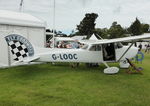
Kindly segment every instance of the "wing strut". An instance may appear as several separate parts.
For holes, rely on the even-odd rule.
[[[133,41],[132,43],[129,47],[123,54],[123,55],[119,58],[118,63],[122,58],[128,51],[132,46],[134,43]]]
[[[109,68],[108,64],[105,62],[103,62],[104,65],[108,68]]]

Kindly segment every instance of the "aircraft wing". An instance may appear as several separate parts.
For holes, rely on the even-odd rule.
[[[136,42],[142,39],[150,38],[150,34],[142,34],[144,35],[134,36],[127,37],[121,38],[112,39],[106,40],[102,40],[94,41],[96,42],[91,44],[105,44],[119,42]]]
[[[95,40],[79,40],[80,43],[87,44],[91,44],[95,43]]]

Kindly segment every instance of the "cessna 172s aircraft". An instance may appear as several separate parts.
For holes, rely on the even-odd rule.
[[[147,38],[150,38],[150,35],[146,34],[138,36],[127,37],[114,39],[106,40],[100,40],[92,42],[87,43],[87,45],[84,45],[82,48],[78,49],[74,49],[50,48],[38,48],[33,46],[27,39],[22,36],[16,34],[12,34],[7,36],[6,35],[5,39],[9,47],[12,54],[13,58],[16,62],[74,62],[93,63],[104,63],[107,68],[107,70],[103,70],[109,73],[113,72],[116,73],[120,70],[119,69],[115,67],[112,67],[112,68],[107,65],[107,62],[114,62],[125,61],[127,57],[128,58],[130,59],[136,56],[138,49],[137,47],[132,46],[136,41]],[[122,42],[131,42],[133,43],[129,46],[124,46],[120,43]]]

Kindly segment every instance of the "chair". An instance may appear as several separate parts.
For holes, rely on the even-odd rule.
[[[128,74],[138,73],[143,74],[141,71],[144,69],[141,67],[136,67],[135,64],[132,63],[131,60],[130,61],[127,57],[126,59],[127,61],[130,65],[128,70],[127,71]]]

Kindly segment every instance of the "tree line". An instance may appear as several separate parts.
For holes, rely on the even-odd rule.
[[[88,40],[88,38],[90,38],[93,33],[98,36],[98,35],[103,38],[106,39],[118,38],[127,36],[131,36],[140,35],[144,33],[150,33],[150,28],[149,24],[145,23],[141,23],[139,19],[137,17],[135,20],[131,25],[127,28],[122,27],[121,25],[116,22],[118,21],[114,21],[110,27],[111,28],[95,28],[96,23],[95,22],[98,16],[98,14],[94,13],[87,13],[83,19],[80,23],[81,24],[77,25],[77,32],[71,32],[73,33],[69,35],[72,36],[79,35],[83,36],[81,35],[86,35]]]

